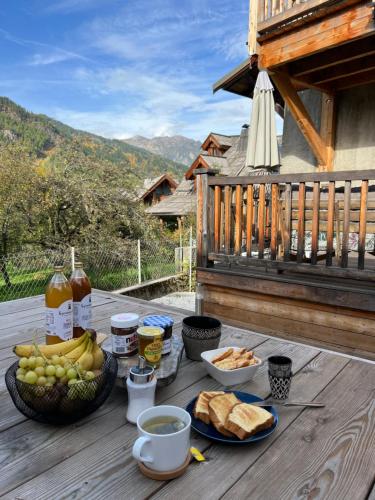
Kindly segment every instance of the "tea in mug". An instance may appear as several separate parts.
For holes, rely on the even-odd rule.
[[[180,431],[186,427],[186,424],[180,419],[176,417],[172,416],[159,416],[148,420],[143,424],[142,423],[142,428],[147,432],[151,434],[163,435],[176,433],[176,432]]]

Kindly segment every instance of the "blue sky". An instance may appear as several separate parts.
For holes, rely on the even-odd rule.
[[[138,134],[147,136],[179,134],[202,140],[210,130],[228,134],[238,133],[242,124],[249,121],[251,101],[222,91],[213,96],[211,88],[213,83],[245,58],[248,16],[248,0],[12,0],[0,13],[0,95],[5,95],[33,112],[46,114],[75,127],[112,138],[125,138]]]

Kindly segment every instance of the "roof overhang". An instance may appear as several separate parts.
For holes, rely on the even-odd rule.
[[[176,181],[168,174],[166,173],[159,178],[157,182],[156,182],[145,191],[140,198],[140,200],[143,200],[152,192],[162,183],[165,181],[167,181],[172,189],[176,189],[178,185]]]
[[[257,55],[254,55],[250,58],[248,58],[212,85],[214,93],[221,89],[244,97],[252,98],[257,78],[259,72],[257,60]],[[274,89],[274,94],[275,104],[277,104],[276,110],[283,118],[284,101],[275,84],[272,82]]]

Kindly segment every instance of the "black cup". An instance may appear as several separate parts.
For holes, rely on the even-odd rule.
[[[284,400],[288,398],[291,383],[292,375],[292,361],[290,358],[283,356],[273,356],[268,359],[269,370],[268,372],[271,391],[272,397],[277,400]]]

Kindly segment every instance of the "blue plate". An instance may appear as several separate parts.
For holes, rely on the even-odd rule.
[[[194,408],[197,397],[195,398],[186,406],[186,411],[190,414],[192,422],[191,425],[194,430],[210,440],[222,443],[240,445],[258,441],[268,437],[275,429],[278,423],[278,414],[273,406],[267,409],[274,417],[274,422],[272,426],[265,430],[261,431],[246,439],[242,440],[236,437],[227,437],[218,432],[213,425],[208,425],[194,417]],[[242,402],[247,403],[261,402],[263,399],[255,395],[238,391],[224,391],[227,392],[233,392],[238,399]]]

